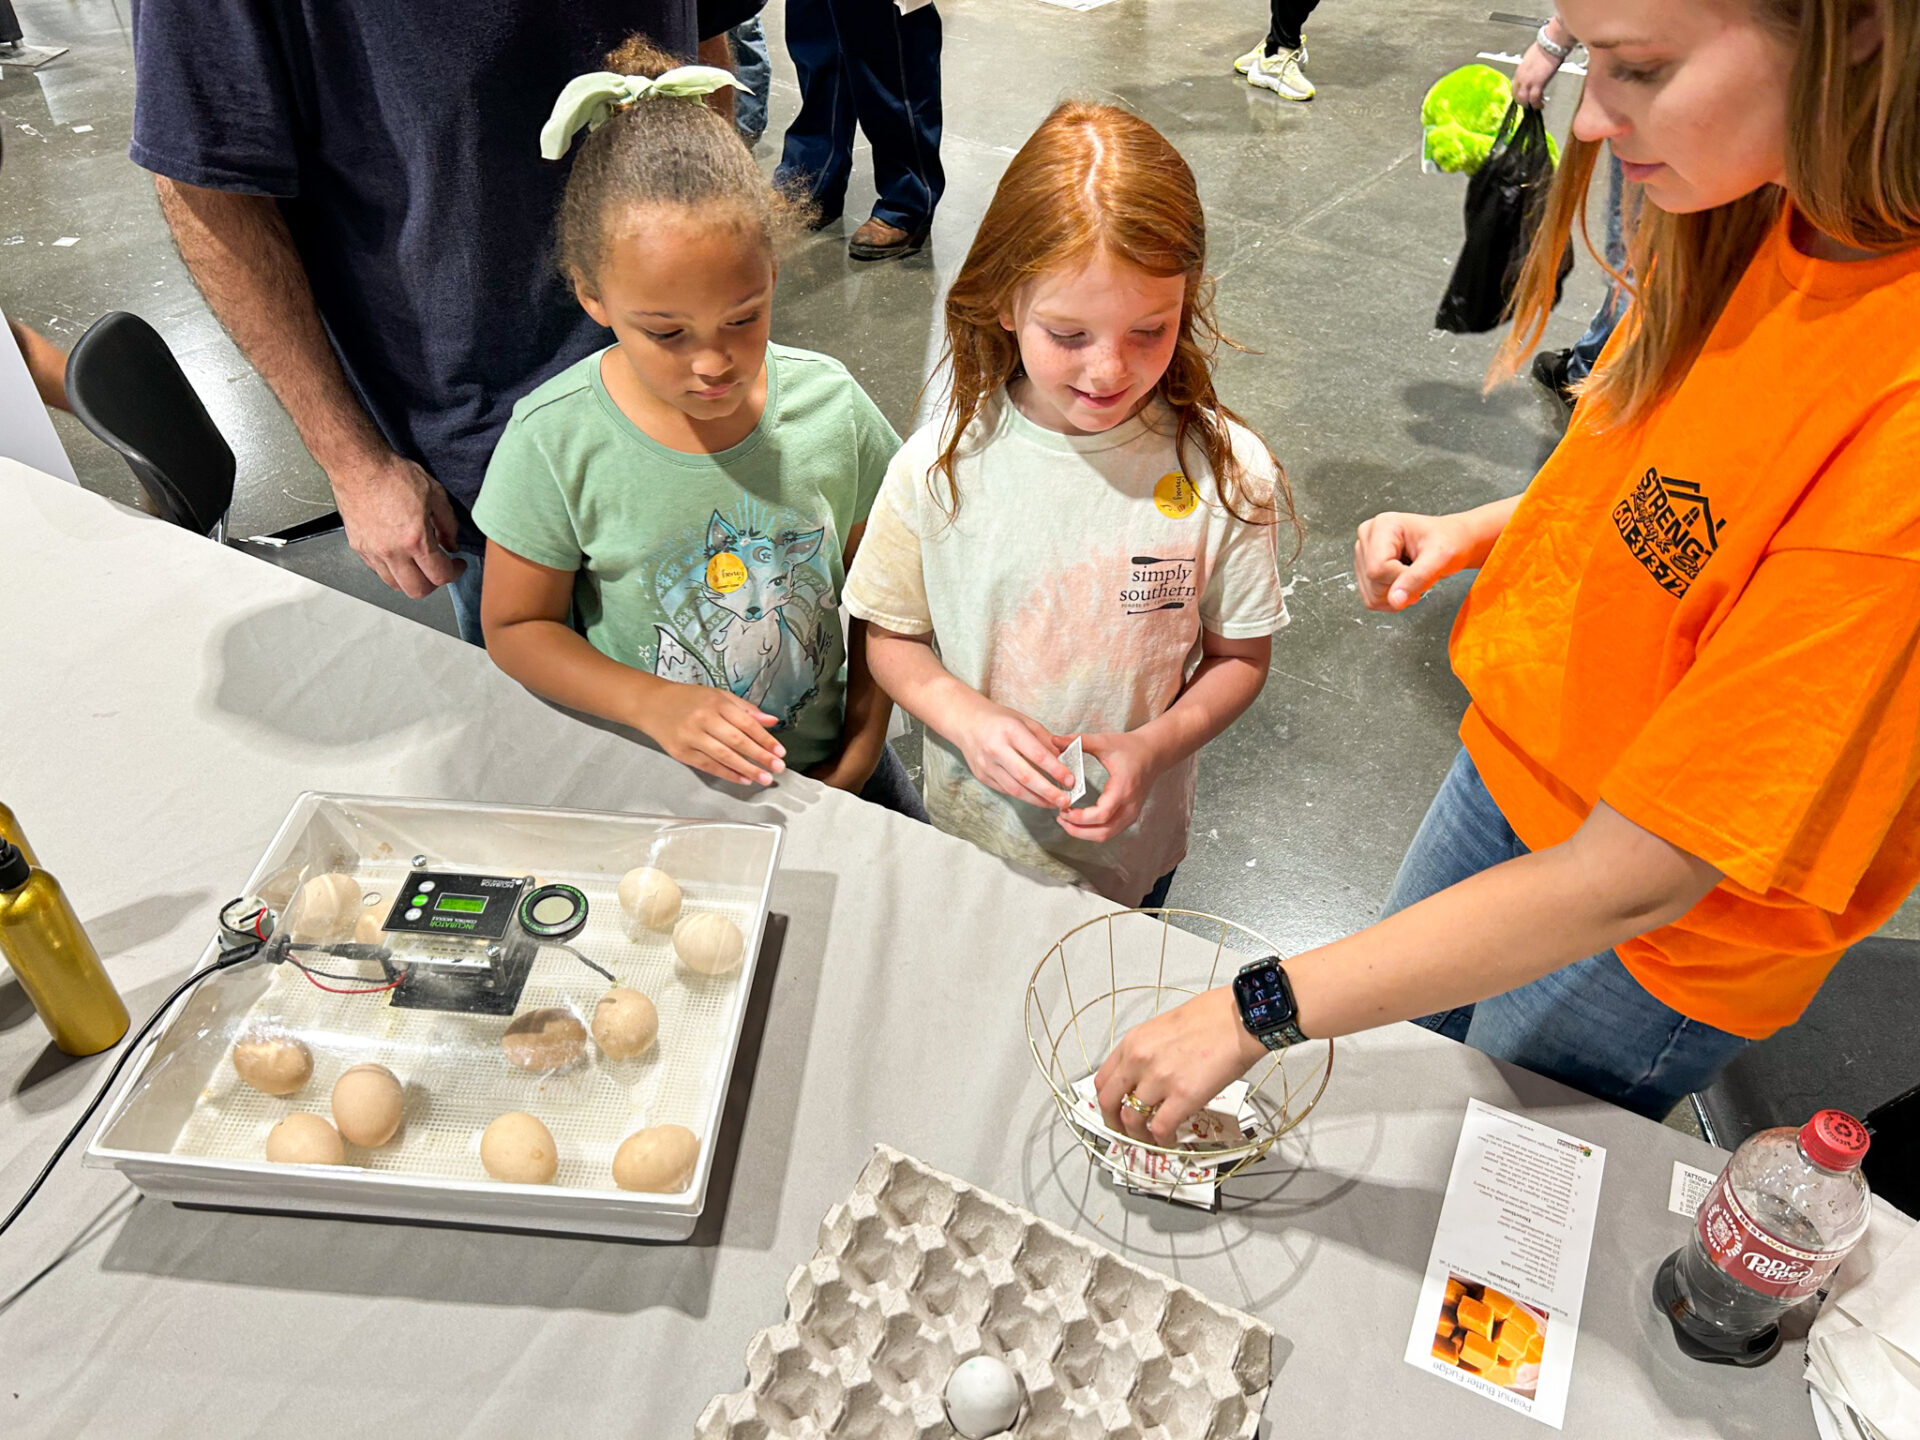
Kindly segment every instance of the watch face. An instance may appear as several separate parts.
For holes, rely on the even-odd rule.
[[[1236,998],[1247,1028],[1256,1034],[1272,1031],[1295,1019],[1295,1007],[1278,963],[1270,962],[1236,976],[1234,982]]]

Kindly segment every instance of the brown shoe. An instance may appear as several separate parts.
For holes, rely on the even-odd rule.
[[[871,217],[854,232],[849,244],[849,254],[854,260],[871,261],[900,258],[916,253],[925,246],[929,232],[926,227],[910,232]]]

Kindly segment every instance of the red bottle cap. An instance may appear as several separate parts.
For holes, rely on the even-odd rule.
[[[1845,1112],[1829,1108],[1816,1113],[1802,1128],[1799,1134],[1799,1144],[1809,1160],[1827,1169],[1837,1171],[1851,1170],[1860,1164],[1869,1146],[1870,1138],[1864,1124]]]

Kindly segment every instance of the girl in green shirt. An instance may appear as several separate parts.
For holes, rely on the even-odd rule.
[[[777,236],[792,217],[727,124],[701,97],[733,79],[722,70],[682,66],[638,38],[609,57],[609,70],[571,82],[541,138],[546,155],[558,160],[585,127],[558,219],[559,261],[582,305],[618,342],[547,381],[519,403],[492,459],[474,518],[489,539],[481,618],[489,652],[502,669],[545,698],[640,729],[675,758],[726,781],[765,786],[789,768],[924,819],[918,797],[884,739],[892,703],[868,675],[857,621],[850,653],[841,633],[840,589],[898,436],[837,360],[768,343]]]

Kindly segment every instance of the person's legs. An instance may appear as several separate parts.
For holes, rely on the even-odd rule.
[[[1320,0],[1270,0],[1270,26],[1265,47],[1268,56],[1303,48],[1303,29],[1306,20],[1317,6]]]
[[[796,70],[802,97],[800,110],[786,132],[775,183],[800,188],[820,207],[820,222],[829,222],[840,215],[851,168],[856,116],[832,0],[787,0],[785,41]]]
[[[1383,919],[1484,870],[1528,852],[1488,792],[1464,747],[1458,752],[1401,863],[1394,885],[1379,917]],[[1455,1040],[1465,1040],[1475,1010],[1473,1005],[1424,1017],[1417,1022]]]
[[[750,147],[757,143],[766,130],[771,76],[770,56],[760,17],[756,15],[728,31],[736,77],[749,88],[747,93],[737,93],[735,99],[735,120],[737,132]]]
[[[460,638],[471,644],[485,647],[481,623],[481,601],[483,581],[484,551],[461,549],[456,554],[467,563],[461,576],[447,585],[447,593],[452,603]]]
[[[938,10],[931,4],[902,17],[891,0],[836,0],[855,111],[872,147],[877,197],[871,217],[899,230],[916,235],[927,230],[944,188],[945,178],[939,155],[942,126],[941,75],[942,31]]]
[[[1312,99],[1317,91],[1303,69],[1307,59],[1303,26],[1319,0],[1270,0],[1270,30],[1259,52],[1240,57],[1234,68],[1246,74],[1250,84],[1270,90],[1288,100],[1303,101]]]
[[[931,823],[921,795],[914,786],[905,766],[889,743],[883,747],[878,765],[858,798],[923,823]]]
[[[1159,909],[1165,906],[1178,866],[1157,880],[1137,908],[1144,909]]]
[[[1585,331],[1568,352],[1564,369],[1566,382],[1570,384],[1586,379],[1627,307],[1628,299],[1618,282],[1610,283],[1605,296]],[[1605,247],[1604,252],[1608,265],[1617,272],[1623,272],[1626,258],[1622,209],[1624,179],[1620,163],[1609,147],[1609,168]]]
[[[1474,1048],[1658,1121],[1685,1095],[1704,1088],[1749,1041],[1681,1015],[1645,991],[1610,950],[1567,966],[1523,987],[1482,1002],[1475,1007],[1465,1039]]]

